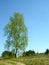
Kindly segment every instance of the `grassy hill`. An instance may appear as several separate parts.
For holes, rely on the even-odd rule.
[[[18,58],[17,59],[13,58],[9,59],[2,59],[1,57],[0,61],[0,65],[49,65],[49,55],[38,55],[34,56],[31,56]]]

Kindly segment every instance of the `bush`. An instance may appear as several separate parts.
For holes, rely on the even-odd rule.
[[[15,53],[14,55],[13,53],[8,51],[4,51],[2,54],[2,57],[5,58],[11,58],[15,57]]]
[[[30,50],[25,52],[24,51],[23,56],[28,56],[35,55],[35,51]]]
[[[49,49],[46,49],[45,54],[49,54]]]

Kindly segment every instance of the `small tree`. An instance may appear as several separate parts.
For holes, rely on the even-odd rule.
[[[46,49],[45,54],[49,54],[49,49]]]
[[[23,56],[30,56],[35,55],[35,51],[33,50],[34,51],[30,50],[25,52],[24,51]]]
[[[11,58],[15,57],[15,53],[14,55],[11,51],[5,51],[2,53],[2,57],[5,58]]]
[[[17,57],[18,50],[22,50],[21,51],[23,50],[24,51],[28,43],[27,30],[27,29],[24,23],[24,19],[22,14],[18,13],[14,13],[14,16],[10,18],[10,22],[6,25],[4,29],[5,33],[6,38],[7,37],[6,41],[6,45],[5,45],[7,49],[11,49],[15,51],[14,52],[16,55]]]
[[[9,52],[8,51],[4,51],[2,54],[2,57],[5,58],[9,58]]]

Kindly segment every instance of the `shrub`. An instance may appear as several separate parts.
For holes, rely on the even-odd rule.
[[[14,54],[13,53],[8,51],[4,51],[2,54],[2,57],[5,58],[12,58],[16,55]]]
[[[35,51],[30,50],[25,52],[24,51],[23,56],[28,56],[35,55]]]
[[[49,54],[49,49],[46,49],[45,54]]]

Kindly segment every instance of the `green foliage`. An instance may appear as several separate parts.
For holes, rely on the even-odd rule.
[[[49,54],[49,49],[46,49],[45,54]]]
[[[0,65],[6,65],[4,63],[0,63]]]
[[[30,56],[35,55],[35,51],[30,50],[25,52],[24,51],[23,56]]]
[[[5,58],[11,58],[15,57],[15,53],[14,55],[13,53],[8,51],[4,51],[2,54],[2,57]]]
[[[6,43],[5,47],[9,50],[10,49],[14,50],[14,54],[15,52],[17,56],[18,50],[24,51],[28,43],[27,33],[27,29],[24,23],[24,19],[22,14],[18,13],[14,13],[14,16],[10,18],[10,22],[5,26],[4,30],[5,32],[4,31],[6,38],[7,36]]]

